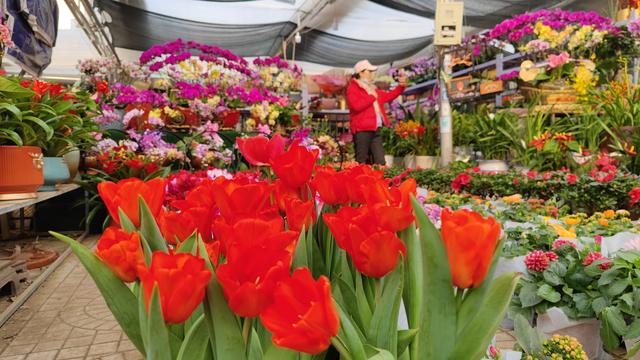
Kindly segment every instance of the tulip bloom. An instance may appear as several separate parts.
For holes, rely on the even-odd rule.
[[[120,207],[135,226],[140,226],[139,205],[139,197],[143,198],[154,217],[159,215],[164,200],[165,188],[165,179],[157,178],[145,182],[136,178],[123,179],[117,183],[107,181],[98,184],[98,191],[110,214],[115,223],[120,224],[118,210]]]
[[[181,212],[169,211],[162,211],[158,221],[158,225],[165,240],[169,243],[174,245],[179,242],[183,242],[197,230],[197,231],[205,242],[210,240],[211,234],[211,223],[212,215],[210,209],[199,207],[193,207]]]
[[[154,284],[158,289],[163,318],[167,323],[178,324],[187,320],[204,298],[206,288],[212,273],[206,268],[204,259],[186,253],[182,254],[170,254],[158,251],[153,253],[151,265],[148,269],[143,264],[137,268],[143,289],[145,301],[148,311]]]
[[[348,178],[348,171],[337,172],[333,167],[323,167],[317,169],[316,174],[312,181],[312,186],[314,190],[318,192],[323,202],[329,205],[347,204],[349,201],[349,194],[347,190],[348,185],[352,179]]]
[[[303,146],[299,145],[297,141],[294,141],[288,150],[271,161],[272,167],[275,173],[288,187],[298,189],[307,183],[311,178],[312,174],[318,154],[318,151],[310,151]]]
[[[278,134],[269,139],[267,137],[261,136],[256,136],[244,139],[240,138],[236,138],[236,142],[240,151],[243,156],[251,165],[258,166],[269,165],[272,160],[283,153],[285,148],[285,139]]]
[[[404,243],[399,239],[395,233],[380,227],[371,209],[364,207],[359,208],[343,207],[335,214],[324,214],[323,218],[334,237],[338,246],[346,251],[350,256],[356,268],[366,276],[378,278],[383,277],[394,269],[397,263],[400,253],[405,254],[406,250]]]
[[[446,248],[453,282],[457,288],[475,288],[481,285],[487,274],[491,264],[501,230],[500,224],[492,217],[485,219],[480,214],[464,209],[453,212],[445,208],[442,212],[441,221],[441,229],[442,239]]]
[[[251,218],[259,215],[262,217],[279,217],[278,210],[275,206],[271,205],[270,199],[271,193],[271,188],[267,183],[263,182],[244,184],[231,180],[226,180],[222,182],[214,184],[211,189],[213,198],[223,217],[229,224],[231,224],[242,218]]]
[[[108,227],[103,233],[98,242],[95,253],[123,282],[132,282],[136,280],[137,276],[137,268],[139,264],[144,263],[144,259],[139,234],[136,232],[129,233],[117,227]]]
[[[273,295],[273,301],[260,315],[261,322],[273,335],[272,340],[275,345],[301,352],[312,354],[317,354],[329,348],[331,338],[337,335],[339,328],[339,319],[331,293],[330,281],[322,275],[316,282],[307,268],[300,268],[295,270],[292,276],[279,283]]]
[[[288,227],[290,229],[298,232],[302,230],[303,226],[307,231],[316,220],[315,207],[315,202],[311,200],[304,202],[296,198],[287,197],[285,200],[285,209]]]
[[[294,242],[298,235],[295,231],[282,231],[282,222],[253,219],[246,219],[238,222],[226,233],[227,238],[221,239],[226,246],[226,263],[219,265],[217,271],[217,275],[230,308],[241,317],[256,317],[270,302],[274,287],[281,280],[288,275],[292,256],[292,252],[289,248]]]
[[[390,186],[385,182],[381,180],[372,183],[362,184],[366,204],[373,209],[378,224],[384,229],[395,233],[404,230],[415,220],[411,203],[411,195],[415,196],[417,186],[414,179],[407,179],[398,187]]]

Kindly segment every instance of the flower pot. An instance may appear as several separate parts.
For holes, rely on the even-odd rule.
[[[79,149],[75,149],[70,151],[63,155],[63,159],[67,166],[70,174],[70,180],[74,180],[78,174],[78,170],[80,163],[81,154]]]
[[[69,180],[70,175],[69,170],[67,166],[62,157],[44,157],[43,174],[44,172],[44,185],[39,188],[38,191],[56,191],[56,185],[63,183]]]
[[[416,168],[416,156],[414,155],[406,155],[403,160],[404,164],[405,167],[413,169]]]
[[[398,166],[402,167],[404,164],[404,157],[402,157],[394,156],[393,161],[393,166]]]
[[[40,148],[31,146],[0,146],[0,200],[15,200],[33,198],[37,197],[36,190],[44,183],[42,152]]]
[[[433,169],[437,168],[439,161],[439,157],[435,156],[424,156],[420,155],[422,156],[416,156],[415,159],[415,164],[417,168],[426,169]]]
[[[508,171],[508,166],[505,160],[480,160],[478,162],[480,170],[480,171],[485,172],[504,172]]]
[[[226,111],[221,114],[222,126],[222,127],[227,128],[231,128],[235,126],[239,123],[241,114],[239,110],[231,109]]]
[[[394,156],[392,155],[386,155],[386,153],[384,157],[385,159],[385,165],[389,167],[395,166],[394,165]]]
[[[584,350],[587,354],[589,359],[599,359],[603,352],[601,339],[599,335],[600,321],[595,319],[587,319],[575,321],[568,318],[561,309],[554,307],[549,309],[546,313],[538,316],[537,323],[537,328],[542,331],[545,337],[549,338],[555,334],[572,336],[578,340],[583,346]]]
[[[628,352],[636,343],[640,341],[640,338],[635,338],[637,339],[625,340],[624,339],[625,348],[626,348]],[[640,360],[640,351],[633,356],[627,359],[632,360]]]

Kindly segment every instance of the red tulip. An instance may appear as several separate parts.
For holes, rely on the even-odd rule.
[[[288,275],[292,254],[288,247],[297,239],[297,233],[290,231],[283,232],[275,221],[269,222],[257,219],[244,219],[234,225],[232,231],[227,234],[230,238],[222,240],[226,242],[226,263],[219,265],[217,269],[217,274],[230,308],[241,317],[256,317],[269,303],[276,283]]]
[[[152,292],[155,284],[158,290],[163,317],[167,323],[178,324],[186,321],[197,307],[203,301],[207,285],[211,276],[211,272],[205,268],[205,260],[188,253],[170,254],[158,251],[153,253],[151,267],[139,266],[138,271],[143,289],[147,310],[149,309]]]
[[[278,206],[281,211],[285,211],[287,199],[294,198],[300,200],[300,193],[299,189],[289,188],[281,179],[277,179],[273,182],[272,186],[275,197],[275,200]]]
[[[311,354],[317,354],[329,348],[331,338],[337,335],[339,328],[339,319],[331,293],[331,289],[329,281],[326,277],[322,276],[315,282],[310,272],[306,267],[295,270],[292,276],[279,283],[273,295],[273,301],[260,315],[261,322],[273,335],[272,341],[277,346]]]
[[[307,231],[316,220],[315,207],[315,202],[311,200],[304,202],[296,198],[288,197],[285,200],[285,209],[288,227],[290,229],[298,232],[302,230],[303,226]]]
[[[312,186],[314,190],[318,192],[322,201],[329,205],[347,204],[349,201],[349,194],[347,188],[348,184],[354,180],[349,178],[349,172],[345,171],[337,172],[333,167],[324,167],[320,168],[317,168],[316,173],[312,181]]]
[[[479,214],[465,209],[452,212],[445,208],[441,216],[441,234],[447,252],[453,283],[457,288],[474,288],[481,285],[488,272],[497,244],[501,229],[500,224],[492,217],[485,219]]]
[[[417,186],[414,179],[407,179],[398,187],[390,187],[387,183],[380,180],[376,182],[362,185],[362,187],[367,205],[372,208],[378,223],[383,229],[393,232],[398,232],[407,228],[414,220],[413,209],[411,203],[411,195],[415,195]]]
[[[136,280],[137,276],[137,268],[139,264],[144,263],[143,253],[140,241],[140,235],[136,232],[128,233],[116,227],[108,227],[103,233],[98,242],[95,253],[123,282],[132,282]]]
[[[337,244],[349,254],[356,268],[366,276],[378,278],[384,276],[393,270],[397,263],[400,253],[405,254],[406,250],[403,242],[398,238],[396,234],[379,226],[377,219],[372,210],[366,207],[357,208],[343,207],[335,214],[324,214],[323,218],[336,240]]]
[[[142,197],[145,201],[151,212],[154,217],[158,217],[163,203],[165,191],[165,181],[159,177],[146,182],[136,178],[123,179],[117,183],[106,181],[98,184],[98,191],[112,218],[119,225],[119,217],[118,210],[120,207],[135,226],[140,226],[138,197]]]
[[[212,186],[212,194],[216,205],[220,210],[221,214],[226,221],[231,224],[242,218],[261,216],[267,217],[270,216],[278,216],[278,209],[271,204],[271,188],[267,183],[262,182],[247,184],[241,184],[232,180],[227,180],[220,183],[217,183]]]
[[[310,151],[303,146],[299,145],[295,140],[288,150],[288,151],[278,156],[270,162],[275,173],[288,187],[298,189],[307,183],[311,178],[312,174],[318,154],[318,151]]]
[[[210,240],[211,234],[211,223],[212,215],[210,209],[202,207],[192,207],[186,210],[178,212],[174,211],[163,211],[158,219],[158,225],[165,240],[169,243],[174,245],[179,242],[183,242],[193,234],[196,230],[205,242]]]
[[[218,241],[212,241],[214,242],[205,243],[205,249],[209,258],[212,263],[214,267],[217,267],[219,261],[220,251],[220,242]]]
[[[244,139],[240,138],[236,138],[236,142],[240,151],[245,159],[251,164],[255,166],[269,165],[271,160],[284,153],[285,145],[285,139],[278,134],[269,139],[263,136],[256,136]]]
[[[364,189],[371,184],[385,181],[383,178],[383,171],[373,170],[369,165],[360,165],[343,172],[346,178],[344,178],[350,202],[362,204],[366,202],[364,191]]]

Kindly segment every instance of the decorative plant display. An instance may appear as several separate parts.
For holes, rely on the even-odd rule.
[[[148,357],[172,359],[219,358],[298,358],[310,355],[325,359],[331,351],[352,359],[387,358],[456,358],[469,355],[476,359],[483,354],[499,324],[519,278],[511,272],[492,279],[492,266],[500,253],[500,224],[493,219],[468,210],[442,211],[440,232],[435,229],[415,197],[415,181],[409,179],[396,186],[383,179],[383,172],[363,165],[339,172],[330,167],[315,167],[318,154],[295,141],[287,147],[277,136],[270,140],[260,136],[238,141],[241,152],[253,165],[264,166],[278,179],[265,181],[245,176],[197,180],[167,200],[165,179],[146,180],[132,179],[100,183],[97,188],[111,215],[112,224],[100,237],[95,253],[61,234],[52,234],[69,244],[97,284],[113,314],[137,349]],[[409,329],[399,330],[400,301],[404,301]],[[319,211],[313,196],[316,192],[324,205]]]

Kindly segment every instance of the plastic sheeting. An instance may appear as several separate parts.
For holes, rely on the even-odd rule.
[[[491,27],[499,22],[516,14],[547,7],[563,2],[562,0],[540,0],[536,1],[524,0],[464,0],[465,24],[476,27]],[[376,3],[398,10],[429,18],[433,18],[435,14],[436,0],[370,0]]]
[[[56,0],[8,0],[6,4],[10,19],[9,24],[12,30],[12,39],[16,46],[7,50],[6,57],[18,65],[26,72],[33,76],[38,77],[51,62],[52,50],[57,35],[58,15],[58,9]]]
[[[280,50],[282,39],[295,29],[295,24],[290,22],[282,22],[267,24],[239,25],[216,24],[173,17],[160,12],[166,12],[164,1],[156,2],[158,12],[150,11],[152,3],[148,3],[144,9],[133,5],[139,2],[135,0],[97,0],[96,4],[110,15],[112,21],[108,26],[116,47],[142,51],[155,44],[171,41],[180,38],[211,44],[229,49],[240,56],[273,56]],[[353,39],[318,30],[305,30],[302,43],[296,45],[296,60],[342,67],[351,67],[358,60],[366,58],[377,64],[387,63],[398,59],[405,58],[419,51],[431,43],[431,36],[384,41],[374,41]],[[371,7],[363,6],[357,10],[366,15]],[[189,17],[194,19],[205,15],[192,13]],[[407,35],[416,35],[417,30]],[[204,4],[194,4],[200,8]]]

